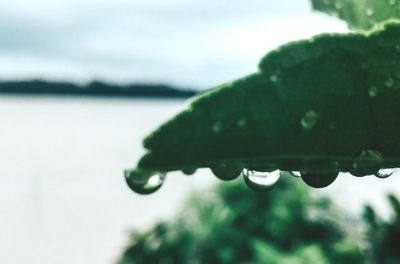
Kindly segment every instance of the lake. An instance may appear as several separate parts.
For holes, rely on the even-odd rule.
[[[177,173],[172,173],[160,191],[150,196],[140,196],[131,192],[125,184],[122,170],[133,166],[143,152],[140,140],[160,123],[182,108],[185,101],[181,100],[60,97],[28,97],[0,96],[0,233],[0,263],[81,264],[94,263],[99,264],[114,263],[126,244],[128,231],[145,228],[162,219],[171,219],[181,207],[186,196],[195,190],[205,188],[218,182],[207,170],[202,170],[190,177]],[[369,177],[360,179],[342,174],[332,186],[314,193],[332,195],[340,207],[351,212],[360,212],[363,202],[370,202],[377,206],[381,214],[388,212],[384,194],[389,191],[400,195],[400,180],[398,174],[384,180]]]

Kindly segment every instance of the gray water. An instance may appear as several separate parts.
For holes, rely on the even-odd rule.
[[[126,168],[132,167],[142,153],[141,141],[146,134],[181,108],[184,102],[180,100],[109,99],[87,98],[23,97],[1,96],[0,101],[0,249],[0,263],[81,264],[93,263],[100,264],[113,263],[126,244],[128,230],[142,229],[162,219],[171,219],[181,206],[184,198],[190,193],[218,182],[205,169],[190,177],[175,173],[170,176],[161,190],[153,195],[144,197],[132,193],[125,185],[122,172]],[[383,198],[386,191],[400,193],[399,174],[384,180],[369,178],[362,179],[341,175],[333,185],[321,191],[316,191],[315,194],[331,194],[342,208],[351,212],[360,212],[363,202],[370,202],[378,206],[382,214],[388,210]]]

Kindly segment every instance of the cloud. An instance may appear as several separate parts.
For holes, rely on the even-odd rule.
[[[87,1],[71,0],[16,0],[3,2],[0,8],[0,79],[41,77],[52,79],[70,79],[82,81],[98,78],[121,82],[133,81],[168,82],[198,87],[208,87],[254,71],[260,57],[267,51],[289,40],[307,37],[320,31],[347,30],[342,23],[322,16],[311,14],[308,0],[286,0],[282,1],[262,0],[237,1],[133,0],[91,0]]]

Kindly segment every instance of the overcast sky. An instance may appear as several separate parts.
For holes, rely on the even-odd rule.
[[[266,52],[288,41],[304,38],[323,32],[342,32],[347,30],[346,26],[340,21],[312,11],[308,0],[189,0],[1,0],[0,11],[0,79],[15,79],[38,78],[62,80],[83,81],[98,79],[116,82],[163,82],[197,88],[207,88],[228,81],[255,71],[259,60]]]

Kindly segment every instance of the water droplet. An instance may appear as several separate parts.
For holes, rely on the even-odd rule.
[[[221,163],[221,164],[209,167],[214,175],[221,180],[228,181],[233,180],[240,176],[244,167],[239,164],[235,163]]]
[[[386,86],[388,87],[392,87],[394,84],[394,79],[392,78],[388,78],[385,83]]]
[[[188,167],[182,170],[182,172],[186,175],[192,175],[196,172],[197,168],[195,167]]]
[[[338,177],[339,173],[338,171],[334,172],[319,173],[311,172],[305,172],[301,171],[301,177],[305,183],[311,187],[316,188],[323,188],[328,186],[333,183],[336,179]]]
[[[212,130],[216,133],[218,133],[221,129],[222,125],[221,122],[217,122],[213,125]]]
[[[322,188],[326,187],[334,182],[338,175],[341,169],[340,163],[333,161],[306,161],[304,164],[304,169],[300,170],[301,177],[306,184],[314,188]]]
[[[275,73],[270,76],[270,80],[275,83],[280,81],[280,78],[278,74]]]
[[[237,122],[237,126],[239,127],[243,127],[246,126],[247,122],[246,118],[245,117],[241,117]]]
[[[396,4],[396,0],[390,0],[388,1],[389,5],[394,6]]]
[[[132,170],[130,171],[125,171],[125,178],[126,182],[131,189],[135,192],[139,194],[149,194],[153,193],[162,187],[162,185],[165,179],[166,175],[165,173],[160,173],[152,174],[148,172],[143,172],[136,170]]]
[[[371,97],[376,97],[378,94],[378,88],[375,86],[371,86],[368,92],[368,95]]]
[[[377,177],[382,179],[390,177],[396,170],[397,169],[391,168],[387,169],[382,169],[378,171],[375,175]]]
[[[304,128],[309,129],[313,128],[316,124],[319,116],[318,115],[316,111],[312,110],[310,110],[304,115],[300,122],[301,126]]]
[[[367,8],[366,11],[366,15],[368,16],[372,16],[374,14],[374,10],[371,8]]]
[[[252,189],[256,191],[264,191],[269,189],[275,185],[279,179],[280,177],[280,172],[281,171],[277,170],[270,172],[262,172],[252,171],[245,169],[243,171],[243,177],[246,184]]]
[[[383,162],[383,158],[382,154],[378,151],[372,150],[365,150],[356,158],[353,164],[353,169],[350,173],[355,176],[361,177],[362,176],[373,175],[377,173],[381,167],[381,166]]]
[[[289,171],[289,174],[293,176],[293,177],[300,178],[301,178],[301,173],[298,171]]]

